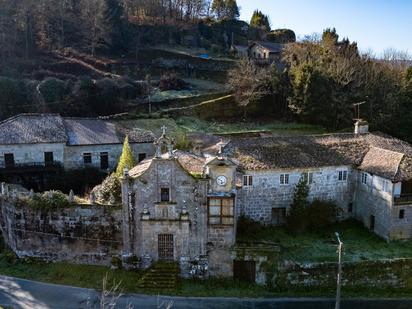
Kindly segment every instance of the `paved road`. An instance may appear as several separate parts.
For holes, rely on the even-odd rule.
[[[51,308],[62,309],[95,309],[99,308],[100,293],[94,290],[60,285],[49,284],[14,278],[4,276],[0,276],[0,304],[4,306],[11,306],[12,308],[35,309]],[[133,308],[166,308],[166,304],[170,301],[174,302],[171,309],[182,308],[194,309],[213,308],[223,309],[236,308],[245,308],[261,309],[265,308],[284,309],[330,309],[334,308],[334,301],[330,299],[303,298],[297,299],[286,298],[266,299],[212,298],[178,297],[160,297],[131,294],[120,297],[115,308],[125,308],[129,305]],[[412,308],[412,299],[410,300],[352,300],[344,301],[341,307],[343,309],[408,309]]]

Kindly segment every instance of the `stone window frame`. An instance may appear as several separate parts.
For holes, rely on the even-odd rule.
[[[364,172],[362,172],[361,177],[361,183],[365,185],[368,185],[368,180],[369,176],[368,173]]]
[[[7,168],[14,167],[16,163],[14,153],[4,153],[4,167]]]
[[[251,175],[243,175],[243,187],[252,187],[253,185],[253,176]]]
[[[313,179],[314,173],[312,172],[304,172],[300,175],[303,177],[304,177],[305,181],[308,185],[311,185],[313,183]]]
[[[84,152],[82,155],[83,160],[83,164],[86,165],[91,165],[93,162],[92,156],[93,156],[91,152]],[[87,161],[86,159],[87,157]]]
[[[207,202],[207,206],[208,224],[213,226],[220,225],[229,226],[233,226],[235,221],[234,219],[235,217],[235,199],[232,197],[208,197]],[[219,206],[220,208],[220,214],[218,215],[211,215],[210,211],[212,206]],[[223,210],[224,206],[228,206],[232,208],[231,210],[232,214],[233,215],[226,215]],[[211,200],[220,201],[220,205],[211,205]],[[230,200],[231,201],[231,205],[223,205],[223,201],[228,201]],[[219,219],[215,222],[210,222],[216,220],[214,219]]]
[[[159,194],[159,201],[162,203],[170,203],[171,201],[171,188],[167,186],[163,186],[165,187],[160,187]],[[163,193],[162,191],[164,190],[168,190],[168,200],[163,199]]]
[[[348,171],[346,170],[339,170],[338,173],[338,181],[343,182],[347,182],[348,176]]]
[[[290,181],[290,174],[288,173],[283,173],[279,175],[279,181],[280,185],[285,186],[289,185]]]
[[[386,193],[390,193],[391,192],[390,187],[390,182],[388,180],[384,179],[382,179],[382,191]]]

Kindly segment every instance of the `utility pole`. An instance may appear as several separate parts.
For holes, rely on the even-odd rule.
[[[339,233],[336,232],[335,234],[337,238],[338,244],[338,264],[337,281],[336,298],[335,309],[340,309],[341,288],[341,284],[342,264],[342,255],[343,243],[340,239]]]

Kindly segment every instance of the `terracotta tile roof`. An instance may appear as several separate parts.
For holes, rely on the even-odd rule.
[[[56,114],[20,114],[0,122],[0,144],[6,145],[7,144],[24,144],[47,143],[66,143],[66,134],[62,118]]]
[[[404,154],[397,152],[380,148],[375,147],[371,147],[364,157],[361,164],[360,163],[359,169],[366,171],[372,174],[376,174],[388,179],[395,179],[399,166]]]
[[[147,159],[142,161],[134,167],[129,171],[129,176],[133,178],[136,178],[142,175],[151,165],[153,160],[151,159]]]

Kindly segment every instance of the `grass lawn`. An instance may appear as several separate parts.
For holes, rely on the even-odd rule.
[[[281,135],[288,135],[317,134],[326,133],[325,129],[321,127],[307,124],[289,123],[278,121],[256,122],[235,122],[237,123],[227,122],[206,121],[193,117],[180,117],[176,119],[168,118],[138,119],[121,121],[121,123],[130,128],[140,128],[150,130],[159,136],[161,133],[161,126],[165,125],[168,129],[168,130],[175,138],[183,134],[190,132],[201,132],[214,134],[231,133],[237,133],[255,131],[270,131],[274,134]]]
[[[344,261],[354,261],[384,259],[395,258],[412,258],[412,241],[395,241],[387,242],[371,232],[360,223],[354,220],[346,220],[320,232],[306,232],[302,234],[294,235],[289,232],[283,227],[262,227],[256,226],[253,230],[238,236],[243,241],[264,240],[278,243],[282,248],[282,258],[300,262],[319,262],[336,261],[336,251],[337,247],[336,242],[335,232],[339,232],[341,238],[344,243],[344,253],[343,257]]]

